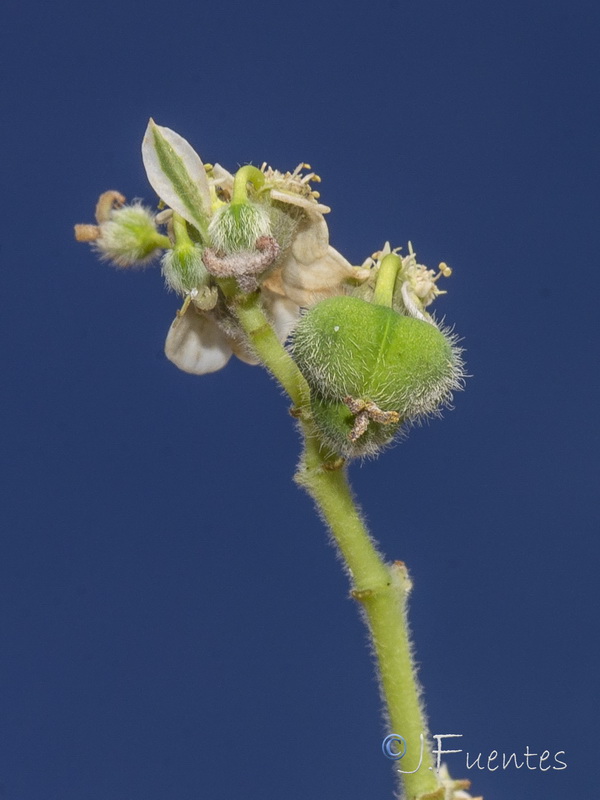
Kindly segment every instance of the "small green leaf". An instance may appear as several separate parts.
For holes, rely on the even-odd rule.
[[[157,125],[150,119],[142,145],[142,157],[149,182],[160,198],[171,208],[192,225],[196,227],[206,240],[208,223],[211,213],[211,199],[207,176],[201,159],[188,142],[178,134],[168,128]]]

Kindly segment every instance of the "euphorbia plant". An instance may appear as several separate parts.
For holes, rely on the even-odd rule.
[[[387,245],[355,267],[330,245],[325,215],[330,209],[321,203],[313,185],[321,180],[303,163],[290,173],[246,164],[233,175],[218,164],[204,164],[185,138],[150,120],[141,151],[149,180],[160,200],[156,213],[138,203],[130,204],[114,189],[101,195],[96,208],[96,225],[76,225],[76,239],[90,242],[100,255],[122,269],[160,261],[166,286],[181,296],[183,302],[168,332],[164,352],[177,367],[189,373],[206,374],[223,368],[233,355],[250,364],[262,364],[277,379],[289,397],[305,444],[295,479],[310,494],[332,532],[350,576],[352,595],[362,608],[377,659],[378,675],[386,712],[386,727],[406,740],[406,752],[402,758],[401,789],[409,800],[456,800],[467,797],[468,781],[453,781],[444,770],[437,770],[428,742],[427,725],[410,642],[406,613],[410,580],[403,562],[386,563],[369,536],[348,484],[348,465],[353,459],[374,456],[405,433],[411,425],[447,406],[464,379],[463,364],[455,339],[427,310],[439,293],[438,280],[451,272],[444,263],[437,272],[419,264],[410,244],[406,256]]]

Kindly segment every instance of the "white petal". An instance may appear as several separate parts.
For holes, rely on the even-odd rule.
[[[282,280],[282,267],[277,267],[274,271],[268,274],[267,277],[262,280],[261,287],[262,289],[266,289],[275,294],[285,297],[286,294],[285,287]]]
[[[317,203],[313,198],[292,192],[288,192],[272,189],[270,193],[271,199],[280,202],[300,207],[304,209],[309,213],[314,212],[322,214],[329,213],[332,209],[325,205]]]
[[[348,281],[360,281],[366,279],[369,275],[369,270],[354,267],[337,251],[333,247],[329,246],[325,255],[309,264],[300,263],[293,255],[289,254],[282,266],[282,280],[288,298],[302,307],[308,307],[326,298],[343,293],[343,286]]]
[[[327,225],[322,215],[318,214],[307,214],[305,218],[300,224],[292,244],[292,253],[296,260],[304,264],[310,264],[316,260],[324,256],[327,252],[329,244],[329,234]]]
[[[300,316],[300,307],[290,299],[281,296],[263,288],[262,293],[268,316],[270,317],[276,333],[280,341],[284,343],[295,326]]]
[[[209,317],[197,311],[191,304],[182,317],[176,317],[169,330],[165,344],[165,353],[168,359],[183,371],[194,374],[205,374],[217,371],[226,365],[233,353],[228,339],[214,321]]]
[[[259,365],[260,361],[253,353],[251,353],[243,342],[232,339],[230,339],[229,343],[234,355],[244,363],[253,366]]]
[[[142,146],[142,157],[149,182],[160,198],[170,207],[186,220],[202,231],[211,212],[211,199],[207,175],[200,157],[186,140],[171,129],[156,125],[151,118],[146,131]]]

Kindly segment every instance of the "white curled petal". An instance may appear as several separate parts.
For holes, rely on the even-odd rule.
[[[338,270],[340,275],[344,275],[346,279],[351,278],[361,280],[370,274],[370,270],[352,266],[341,253],[331,246],[328,246],[327,259],[330,263],[333,270],[334,266]]]
[[[325,205],[317,203],[314,198],[291,192],[287,192],[275,189],[272,189],[270,193],[271,199],[283,203],[296,206],[302,208],[308,212],[323,214],[331,212],[331,208]]]
[[[296,324],[300,316],[300,306],[287,298],[263,288],[262,293],[267,313],[271,320],[276,333],[281,343],[285,342]]]
[[[191,304],[183,315],[175,318],[168,332],[165,344],[165,354],[170,361],[183,371],[193,374],[206,374],[217,371],[224,367],[232,356],[232,350],[228,338],[211,318],[197,311]]]
[[[316,260],[326,255],[329,244],[329,234],[326,222],[321,214],[307,214],[305,218],[300,224],[294,238],[291,249],[293,257],[302,264],[311,264]]]
[[[161,199],[188,222],[202,230],[206,218],[211,214],[211,198],[207,175],[200,157],[186,140],[171,129],[157,125],[150,119],[142,144],[142,156],[148,179],[151,185]]]
[[[419,306],[422,305],[417,299],[413,289],[408,281],[404,281],[401,286],[401,295],[403,303],[408,315],[426,322],[432,321],[426,317]]]
[[[349,281],[353,282],[365,280],[369,275],[369,270],[353,267],[337,250],[329,246],[325,255],[312,263],[307,265],[298,262],[290,253],[282,265],[282,281],[288,298],[302,307],[308,307],[326,298],[343,293],[343,286]]]

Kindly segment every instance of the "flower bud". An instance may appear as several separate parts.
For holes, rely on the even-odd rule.
[[[176,247],[172,250],[167,251],[162,257],[162,274],[168,287],[182,296],[189,292],[208,284],[209,276],[202,260],[203,248],[190,242]]]
[[[373,454],[397,435],[401,423],[413,421],[436,412],[438,407],[451,401],[453,390],[460,388],[463,374],[460,353],[452,338],[431,323],[399,314],[389,307],[369,303],[356,297],[338,296],[323,301],[307,312],[296,327],[292,348],[293,357],[311,387],[313,418],[329,444],[339,453],[348,457]]]
[[[158,232],[153,214],[139,203],[113,209],[108,220],[100,222],[99,235],[92,243],[94,248],[98,250],[102,258],[109,260],[121,267],[127,267],[144,264],[152,260],[156,254],[158,248],[164,248],[169,246],[169,240]]]
[[[270,232],[269,216],[267,210],[260,204],[250,201],[239,203],[232,203],[219,207],[213,217],[209,226],[209,235],[215,250],[228,254],[244,251],[254,251],[257,240],[264,236],[269,236]]]

